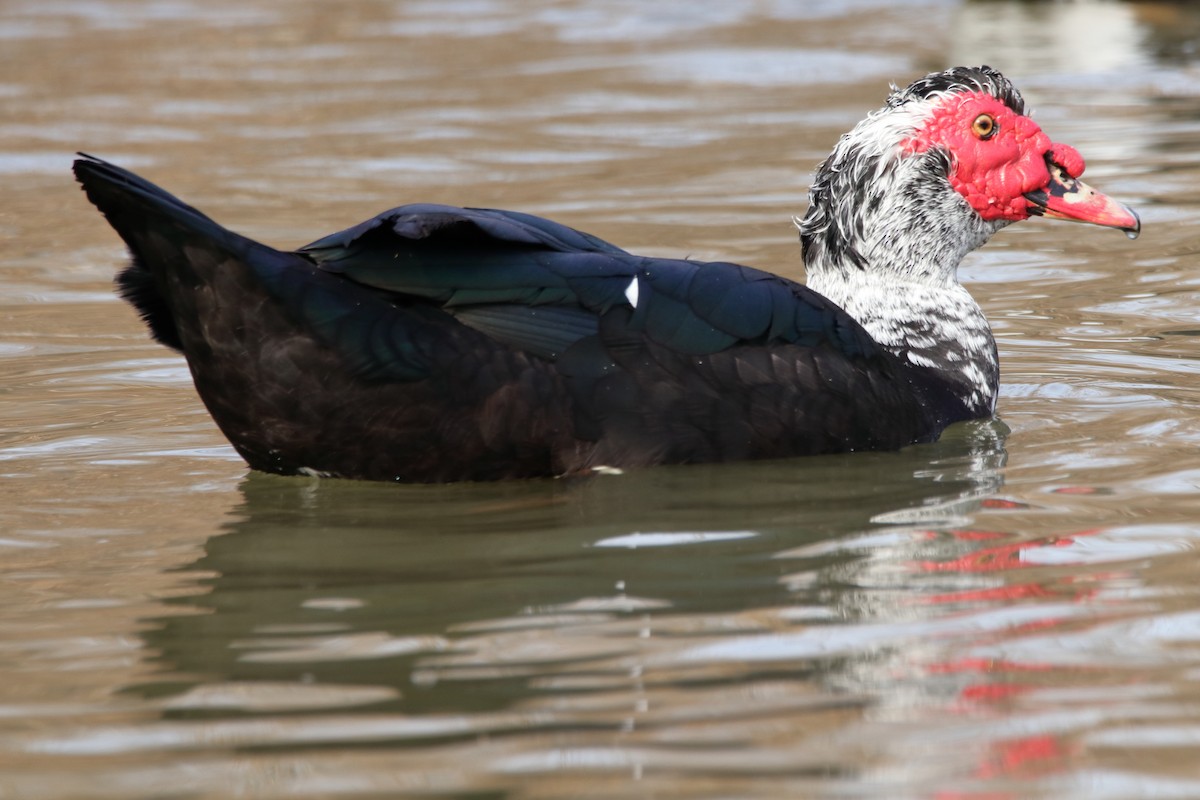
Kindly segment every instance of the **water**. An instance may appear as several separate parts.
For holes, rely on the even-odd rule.
[[[0,11],[0,498],[0,797],[142,798],[309,797],[1200,797],[1200,562],[1200,433],[1196,247],[1200,170],[1200,13],[1186,3],[853,2],[376,2],[8,1]],[[887,86],[951,64],[990,62],[1017,80],[1047,131],[1085,154],[1089,182],[1142,212],[1143,237],[1038,220],[1005,231],[961,271],[996,328],[1004,368],[999,422],[956,426],[939,443],[896,453],[646,471],[592,479],[422,488],[250,475],[202,411],[181,360],[155,345],[109,287],[123,248],[68,179],[70,153],[80,148],[140,170],[235,229],[292,247],[408,200],[498,206],[545,214],[641,252],[734,260],[801,276],[791,214],[802,212],[806,180],[839,133],[881,102]]]

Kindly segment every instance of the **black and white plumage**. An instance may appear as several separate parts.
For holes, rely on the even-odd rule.
[[[948,69],[893,92],[886,105],[844,136],[815,176],[810,212],[799,223],[809,286],[740,265],[640,257],[555,222],[515,212],[422,205],[403,206],[292,252],[279,251],[232,233],[140,177],[90,156],[77,160],[74,171],[89,197],[128,244],[134,262],[118,277],[121,294],[138,308],[157,340],[184,353],[199,393],[222,431],[252,467],[272,472],[420,482],[562,475],[599,468],[789,456],[866,449],[892,449],[937,438],[948,424],[993,413],[998,380],[995,343],[982,312],[954,275],[960,259],[1006,224],[1036,213],[1134,229],[1137,217],[1077,180],[1083,161],[1072,149],[1053,143],[1023,115],[1020,96],[1002,75],[986,67]],[[1007,134],[1020,144],[996,173],[995,154]],[[984,115],[996,128],[980,135]]]
[[[930,76],[902,91],[894,90],[884,109],[868,117],[842,138],[818,172],[810,191],[810,209],[799,225],[808,287],[832,300],[864,326],[876,341],[908,363],[931,369],[941,380],[953,382],[966,407],[966,419],[993,414],[998,393],[999,367],[996,344],[981,308],[957,279],[957,267],[964,257],[1012,221],[1006,219],[984,220],[955,192],[946,190],[953,155],[940,147],[915,156],[901,157],[896,147],[928,118],[928,100],[967,85],[999,99],[1019,114],[1024,111],[1022,98],[1011,84],[996,72],[953,72]]]

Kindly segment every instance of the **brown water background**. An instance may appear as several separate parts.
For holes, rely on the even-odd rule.
[[[457,798],[1200,797],[1200,292],[1200,11],[1186,3],[821,0],[307,2],[303,0],[2,0],[0,17],[0,798],[452,797]],[[641,472],[592,480],[417,488],[250,475],[200,407],[181,359],[150,342],[134,313],[110,292],[124,248],[69,179],[71,152],[83,149],[140,171],[239,232],[293,247],[407,201],[496,206],[543,214],[644,253],[731,260],[802,277],[794,227],[812,170],[841,132],[883,101],[888,86],[955,63],[992,63],[1018,82],[1047,132],[1085,154],[1090,182],[1143,212],[1143,238],[1042,220],[1013,227],[963,265],[962,276],[994,322],[1004,367],[999,423],[958,426],[937,443],[897,453]]]

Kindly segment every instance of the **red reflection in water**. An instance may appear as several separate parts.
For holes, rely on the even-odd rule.
[[[920,598],[919,602],[929,604],[940,604],[957,603],[973,601],[1005,601],[1033,597],[1051,597],[1058,593],[1038,584],[1029,583],[1024,584],[937,594]]]
[[[1032,774],[1044,774],[1061,768],[1069,759],[1071,754],[1069,749],[1057,736],[1045,734],[998,742],[993,747],[989,756],[978,772],[979,778],[1011,777],[1017,775],[1028,776]]]
[[[986,509],[1015,510],[1028,509],[1032,507],[1027,503],[1019,501],[1000,498],[991,498],[983,500],[980,504],[980,507]]]
[[[936,663],[925,668],[932,673],[952,673],[976,671],[985,672],[1037,671],[1041,672],[1055,669],[1052,665],[1032,664],[1026,664],[1005,660],[974,658],[965,658],[957,661]]]
[[[1079,538],[1099,533],[1101,529],[1091,529],[1066,535],[1013,543],[1011,534],[996,531],[966,530],[953,531],[948,534],[959,541],[981,543],[974,552],[944,561],[926,560],[913,562],[912,566],[920,572],[937,573],[995,574],[1010,570],[1027,570],[1041,566],[1023,555],[1029,550],[1073,545]],[[1060,666],[1047,663],[1023,663],[1011,661],[969,657],[923,666],[929,674],[977,673],[980,679],[960,689],[955,703],[949,710],[959,713],[973,713],[984,707],[1005,702],[1039,688],[1039,684],[1031,680],[1016,680],[1017,676],[1060,671]],[[1069,747],[1057,736],[1041,734],[1016,739],[993,742],[974,771],[977,779],[1027,777],[1062,769],[1071,756]],[[1028,582],[940,593],[922,598],[919,602],[933,604],[978,603],[1005,605],[1017,600],[1064,598],[1077,602],[1091,598],[1096,582],[1056,572],[1053,577],[1041,582]],[[996,634],[1002,637],[1059,626],[1071,620],[1047,612],[1045,617],[1014,626]],[[993,800],[1018,796],[1002,792],[952,792],[935,795],[940,800]],[[931,533],[930,539],[947,534]]]
[[[1073,545],[1078,538],[1098,534],[1102,529],[1090,529],[1066,536],[1019,542],[982,549],[949,561],[920,561],[915,563],[916,568],[926,572],[968,572],[972,573],[991,572],[1033,566],[1022,562],[1021,555],[1023,551],[1051,547],[1064,547]],[[949,532],[952,537],[965,541],[974,541],[1007,538],[1009,534],[992,531],[961,530]],[[939,534],[930,534],[932,538]]]
[[[1072,755],[1071,748],[1053,735],[1039,735],[998,742],[993,745],[976,774],[977,779],[1025,777],[1047,774],[1062,769]],[[1024,796],[1009,792],[942,791],[932,795],[937,800],[1013,800]]]
[[[1031,685],[1015,684],[980,684],[966,687],[960,693],[960,698],[967,702],[992,702],[1010,698],[1030,691],[1037,687]]]
[[[1067,547],[1073,545],[1079,538],[1097,534],[1102,530],[1098,528],[1077,532],[1069,536],[1057,537],[985,547],[957,558],[945,561],[928,560],[913,562],[912,566],[921,572],[944,573],[992,573],[1041,566],[1022,557],[1026,551],[1052,547]],[[1067,595],[1074,600],[1086,599],[1094,593],[1091,580],[1086,587],[1070,577],[1059,577],[1054,582],[1053,587],[1033,582],[963,590],[926,596],[918,601],[924,604],[944,604],[970,602],[993,602]],[[960,530],[950,532],[949,536],[962,541],[985,541],[1010,538],[1010,534],[994,531]],[[928,535],[931,539],[940,535],[931,531]]]
[[[960,689],[958,696],[957,711],[971,711],[983,704],[998,702],[1020,695],[1038,688],[1036,684],[1012,682],[1000,683],[995,681],[999,676],[1009,673],[1046,673],[1057,669],[1056,665],[1039,663],[1025,663],[1003,660],[976,658],[965,658],[955,661],[930,664],[924,668],[929,674],[948,674],[974,672],[987,676],[992,681],[972,684]]]

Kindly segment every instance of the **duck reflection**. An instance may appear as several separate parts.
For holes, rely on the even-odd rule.
[[[727,465],[653,469],[592,479],[433,486],[394,486],[360,482],[307,480],[250,473],[241,486],[243,499],[223,534],[211,538],[194,565],[199,593],[174,601],[192,611],[158,620],[144,636],[167,674],[190,676],[141,690],[157,693],[189,688],[193,682],[302,681],[394,687],[407,711],[503,707],[527,691],[530,674],[553,675],[565,664],[600,661],[631,648],[618,629],[664,619],[686,620],[685,628],[743,628],[759,609],[804,608],[840,618],[853,587],[843,582],[863,556],[852,548],[828,546],[844,539],[896,530],[917,521],[924,527],[960,523],[1000,488],[1005,457],[1001,422],[957,425],[939,443],[891,452]],[[521,654],[486,651],[504,641],[501,632],[521,632]],[[804,549],[809,582],[795,581],[796,549]],[[448,671],[456,676],[452,690],[441,689]],[[926,539],[916,536],[912,545],[927,549]]]

